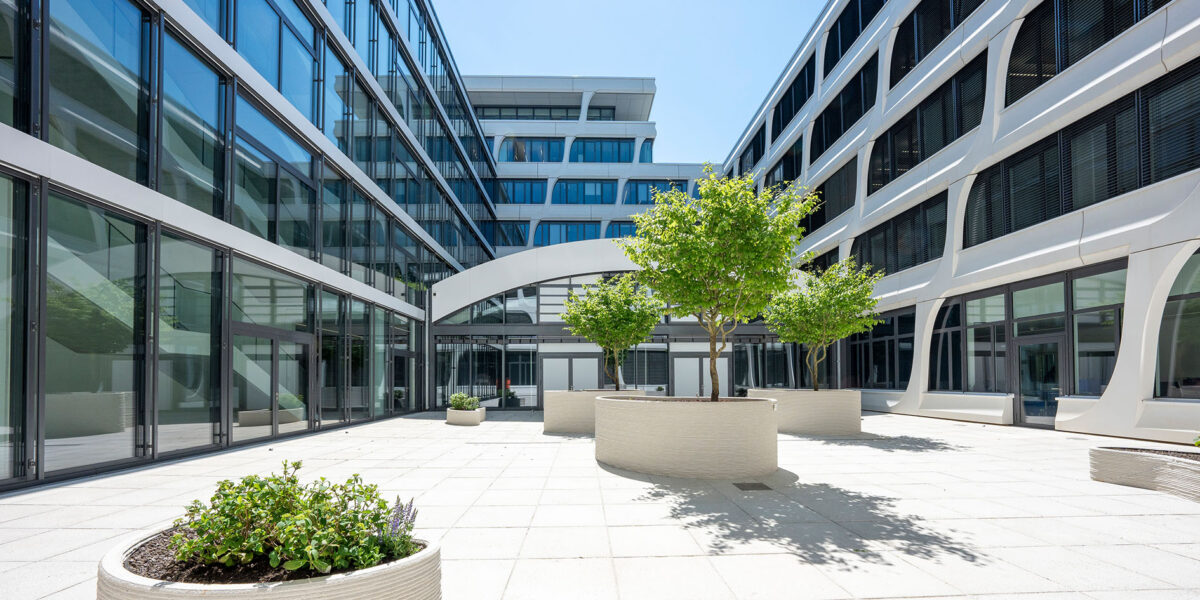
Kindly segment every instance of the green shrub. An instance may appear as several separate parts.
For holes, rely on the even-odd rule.
[[[323,478],[305,485],[295,476],[302,463],[284,461],[282,475],[248,476],[235,483],[230,480],[220,482],[208,505],[197,500],[187,507],[186,515],[174,523],[179,530],[170,541],[176,560],[230,566],[266,559],[271,566],[290,570],[307,569],[323,573],[335,570],[368,568],[385,561],[415,554],[420,548],[411,535],[416,512],[411,501],[406,506],[398,500],[393,508],[380,496],[377,486],[365,484],[357,474],[342,484],[330,483]]]
[[[479,408],[479,397],[470,397],[465,393],[460,393],[451,394],[450,401],[451,408],[457,410],[475,410]]]

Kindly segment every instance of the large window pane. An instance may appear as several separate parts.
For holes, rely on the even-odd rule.
[[[46,309],[45,338],[45,470],[53,471],[133,457],[138,446],[137,430],[142,402],[143,349],[145,345],[145,227],[138,223],[52,193],[48,201]]]
[[[1193,75],[1164,89],[1152,91],[1148,103],[1148,124],[1150,179],[1151,183],[1163,180],[1187,171],[1200,167],[1200,74]]]
[[[0,480],[12,477],[22,438],[24,398],[22,382],[25,362],[24,342],[25,304],[23,300],[25,289],[24,262],[27,245],[24,216],[28,187],[22,182],[0,176],[0,350],[8,357],[0,363]]]
[[[344,272],[347,254],[346,243],[346,226],[344,220],[348,210],[347,191],[347,182],[335,173],[327,172],[322,191],[322,210],[321,214],[322,240],[322,248],[321,263],[338,272]]]
[[[1073,309],[1078,310],[1110,305],[1123,304],[1124,300],[1126,284],[1126,269],[1117,270],[1081,278],[1075,279],[1073,283]]]
[[[160,189],[165,194],[210,215],[221,216],[223,146],[222,141],[222,81],[216,73],[184,47],[170,34],[164,37],[163,58],[163,118]]]
[[[238,0],[237,5],[237,27],[236,36],[238,52],[273,86],[277,86],[279,81],[279,44],[281,23],[278,16],[266,0]]]
[[[1075,393],[1079,395],[1100,396],[1108,384],[1113,372],[1117,358],[1120,310],[1110,309],[1074,315],[1075,369]]]
[[[278,354],[277,358],[278,372],[278,380],[276,386],[276,392],[278,400],[278,430],[280,434],[308,429],[309,425],[308,362],[308,344],[278,341]]]
[[[1173,300],[1166,303],[1160,331],[1158,350],[1158,385],[1157,396],[1164,397],[1200,399],[1200,298],[1192,298]]]
[[[316,61],[309,49],[289,31],[285,31],[282,38],[281,58],[280,90],[290,102],[311,120],[315,119],[314,90],[315,85]]]
[[[309,256],[313,247],[312,224],[314,219],[313,190],[286,170],[279,170],[277,210],[277,243],[303,256]]]
[[[320,300],[320,340],[321,348],[318,385],[321,396],[320,418],[325,425],[335,424],[346,419],[343,399],[345,391],[343,361],[343,347],[345,339],[344,324],[342,317],[342,306],[344,302],[339,295],[323,291]]]
[[[215,250],[165,233],[161,239],[159,272],[157,394],[158,448],[160,452],[215,444],[220,403],[218,376],[220,349],[220,328],[221,278],[219,257]]]
[[[361,301],[351,299],[348,327],[349,377],[347,395],[347,401],[351,420],[370,418],[370,405],[371,381],[369,376],[370,370],[368,359],[369,355],[369,307]]]
[[[45,70],[48,80],[48,122],[50,143],[135,181],[146,182],[146,167],[148,123],[146,69],[143,59],[149,25],[141,10],[125,0],[56,0],[50,3],[49,50]]]
[[[272,432],[272,372],[273,352],[271,339],[234,335],[232,347],[232,372],[231,391],[232,417],[231,440],[235,442],[270,436]]]
[[[277,178],[276,174],[278,170],[276,164],[264,154],[239,139],[235,147],[234,166],[234,179],[232,224],[242,229],[268,240],[272,239],[271,225],[273,220]]]
[[[232,298],[232,320],[261,325],[289,331],[311,332],[310,299],[311,287],[308,283],[288,275],[242,259],[235,259],[233,263]]]
[[[373,393],[373,415],[377,417],[386,415],[390,406],[387,371],[388,361],[387,326],[387,314],[385,310],[379,307],[373,307],[372,314],[371,339],[371,362]]]
[[[184,3],[199,15],[213,30],[223,34],[222,17],[222,8],[223,0],[184,0]]]
[[[21,75],[25,61],[24,53],[25,41],[23,22],[18,6],[19,0],[0,0],[0,123],[15,127],[22,128],[19,106],[24,99],[20,97],[21,83]]]
[[[1013,299],[1013,319],[1064,312],[1065,308],[1064,291],[1064,284],[1060,282],[1050,284],[1032,288],[1014,291],[1012,295]]]

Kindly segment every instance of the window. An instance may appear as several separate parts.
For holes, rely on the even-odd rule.
[[[575,121],[579,119],[579,106],[479,106],[474,108],[479,119],[484,120],[566,120]]]
[[[789,85],[773,108],[772,115],[771,142],[773,143],[781,132],[788,127],[792,121],[815,91],[815,54],[808,59]]]
[[[45,450],[40,459],[48,472],[132,458],[139,453],[145,389],[142,384],[146,341],[146,301],[147,230],[146,225],[54,193],[48,197],[44,340],[45,362]],[[88,414],[87,423],[80,423],[79,414]]]
[[[485,237],[494,247],[507,246],[523,247],[528,244],[529,221],[485,221],[478,224]]]
[[[322,248],[321,259],[322,264],[340,273],[346,273],[348,256],[346,219],[349,213],[349,184],[342,176],[326,167],[322,192],[321,229]]]
[[[915,309],[911,308],[880,315],[881,322],[868,332],[854,335],[847,341],[848,355],[846,379],[846,388],[859,388],[901,390],[907,389],[911,374],[914,342]]]
[[[290,332],[312,332],[311,297],[314,288],[308,282],[236,256],[232,263],[231,320],[268,327]]]
[[[1200,252],[1190,257],[1178,275],[1171,289],[1164,309],[1159,336],[1157,366],[1158,371],[1156,397],[1200,399]]]
[[[890,86],[894,87],[904,76],[913,69],[978,7],[982,0],[923,0],[898,27],[892,53],[892,60],[890,68]]]
[[[317,384],[321,394],[320,419],[327,424],[334,424],[345,421],[345,365],[347,361],[345,354],[345,346],[346,334],[343,313],[346,300],[343,296],[329,291],[321,291],[318,326],[320,335],[320,353]]]
[[[756,132],[743,152],[739,160],[738,167],[738,174],[743,175],[750,172],[762,157],[766,148],[765,122]]]
[[[145,184],[148,180],[149,76],[143,56],[149,47],[150,25],[148,15],[126,0],[58,0],[50,3],[48,53],[45,71],[48,82],[48,142],[134,181]]]
[[[213,30],[224,36],[223,17],[223,10],[224,0],[184,0],[184,3],[200,16]]]
[[[1165,2],[1149,2],[1145,7],[1137,0],[1047,0],[1032,11],[1022,21],[1009,62],[1006,89],[1006,106],[1017,101],[1056,75],[1084,58],[1129,28]]]
[[[839,256],[839,250],[835,248],[815,257],[811,260],[803,265],[801,268],[818,274],[824,271],[838,262]]]
[[[617,181],[607,180],[560,180],[555,183],[551,204],[615,204],[617,193]]]
[[[962,310],[962,303],[956,301],[945,303],[939,310],[935,318],[931,344],[929,382],[929,390],[957,391],[962,390]]]
[[[235,142],[233,204],[232,224],[307,257],[311,253],[313,245],[314,191],[310,179],[312,154],[297,143],[244,98],[238,97],[235,115],[238,130]]]
[[[877,226],[855,239],[851,253],[861,264],[866,263],[889,274],[937,259],[943,255],[946,235],[947,211],[947,192],[941,192],[933,197]]]
[[[868,178],[868,195],[877,191],[980,124],[982,116],[982,104],[987,58],[985,51],[924,100],[918,107],[903,117],[885,133],[875,140],[871,151]]]
[[[25,66],[28,61],[25,55],[27,46],[24,18],[21,9],[23,3],[19,0],[0,0],[0,123],[24,130],[26,120],[23,107],[27,99],[25,95]],[[0,471],[1,479],[4,471]]]
[[[654,204],[656,193],[664,193],[674,189],[687,190],[687,180],[630,180],[626,182],[623,203],[629,205],[641,205]]]
[[[165,194],[205,213],[220,218],[223,212],[223,168],[224,158],[222,114],[225,83],[214,71],[178,42],[172,34],[164,35],[163,58],[163,127],[161,133],[162,144],[159,189]]]
[[[239,0],[237,7],[237,50],[267,81],[273,85],[297,108],[309,118],[315,120],[314,83],[316,76],[315,32],[312,24],[294,0]]]
[[[787,185],[800,178],[802,171],[803,138],[799,137],[794,143],[775,164],[767,174],[765,180],[765,186],[770,187],[781,184]]]
[[[849,4],[845,7],[828,31],[824,51],[823,72],[827,75],[834,69],[862,32],[884,5],[887,0],[850,0]]]
[[[605,238],[612,238],[631,237],[636,235],[636,223],[625,221],[612,221],[607,225],[605,233]]]
[[[500,181],[505,192],[506,202],[510,204],[545,204],[547,180],[521,180],[509,179]]]
[[[351,90],[357,87],[349,70],[341,59],[332,49],[331,45],[327,45],[325,51],[325,77],[323,82],[324,112],[323,125],[326,136],[337,145],[338,149],[350,156],[350,137],[352,129],[352,116],[350,112],[351,100]]]
[[[18,473],[15,469],[23,448],[24,426],[25,388],[23,384],[26,360],[25,342],[26,304],[24,300],[27,283],[24,268],[27,253],[26,218],[29,185],[22,181],[0,175],[0,348],[7,359],[0,365],[0,452],[8,456],[9,460],[0,460],[0,480],[11,478]]]
[[[814,121],[811,143],[809,164],[815,163],[827,149],[834,145],[846,131],[850,129],[862,116],[874,106],[876,97],[878,68],[876,53],[843,87]]]
[[[1074,357],[1074,393],[1078,395],[1095,396],[1101,395],[1109,383],[1115,366],[1120,339],[1127,270],[1122,268],[1099,273],[1077,275],[1072,277],[1072,333]]]
[[[970,247],[1139,188],[1200,167],[1200,101],[1200,60],[1196,60],[1040,141],[978,174],[969,193],[963,247]],[[1139,114],[1147,115],[1144,128],[1137,125]]]
[[[856,195],[857,167],[857,158],[853,158],[816,187],[814,192],[821,201],[820,206],[805,218],[803,223],[805,234],[810,234],[849,209],[854,206]]]
[[[587,120],[592,121],[615,121],[615,107],[589,107],[587,113]]]
[[[599,239],[599,222],[574,222],[542,221],[536,228],[534,238],[534,246],[540,247],[563,243],[595,239]]]
[[[633,150],[634,140],[626,138],[615,139],[593,138],[576,138],[572,144],[570,156],[570,162],[580,162],[629,163],[633,162]]]
[[[564,142],[563,138],[534,138],[520,137],[518,138],[505,138],[501,144],[498,160],[500,162],[562,162]]]
[[[643,140],[643,142],[639,151],[639,163],[653,163],[653,152],[654,138]]]
[[[212,248],[166,233],[161,236],[158,284],[158,339],[156,407],[159,426],[171,434],[158,436],[158,452],[164,452],[212,445],[220,441],[214,433],[220,420],[220,381],[222,281],[221,255]]]

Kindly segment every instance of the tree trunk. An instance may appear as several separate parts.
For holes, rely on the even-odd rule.
[[[608,350],[605,350],[604,357],[604,368],[605,372],[614,382],[614,387],[615,391],[620,391],[620,366],[616,360],[617,353],[615,351],[610,353]],[[609,358],[612,357],[612,364],[610,369]]]
[[[819,385],[815,349],[811,348],[806,352],[806,362],[809,367],[810,375],[812,379],[812,389],[814,392],[819,391]]]
[[[719,401],[719,378],[717,366],[718,353],[715,334],[710,333],[710,341],[709,360],[710,358],[709,370],[711,385],[710,401],[715,402]]]

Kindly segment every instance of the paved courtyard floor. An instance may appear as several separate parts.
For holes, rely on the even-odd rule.
[[[730,482],[671,480],[612,471],[596,465],[590,436],[542,436],[541,413],[492,413],[480,428],[450,427],[441,422],[445,413],[429,413],[0,496],[0,598],[93,598],[96,563],[103,553],[126,538],[166,526],[190,499],[207,496],[217,480],[277,470],[282,459],[303,460],[302,476],[341,479],[357,472],[391,496],[417,497],[419,535],[442,540],[445,599],[752,599],[942,597],[1135,600],[1200,598],[1200,505],[1165,494],[1089,481],[1087,449],[1096,445],[1155,445],[1068,433],[865,413],[863,435],[850,438],[780,437],[780,471],[764,481],[767,491],[741,491]]]

